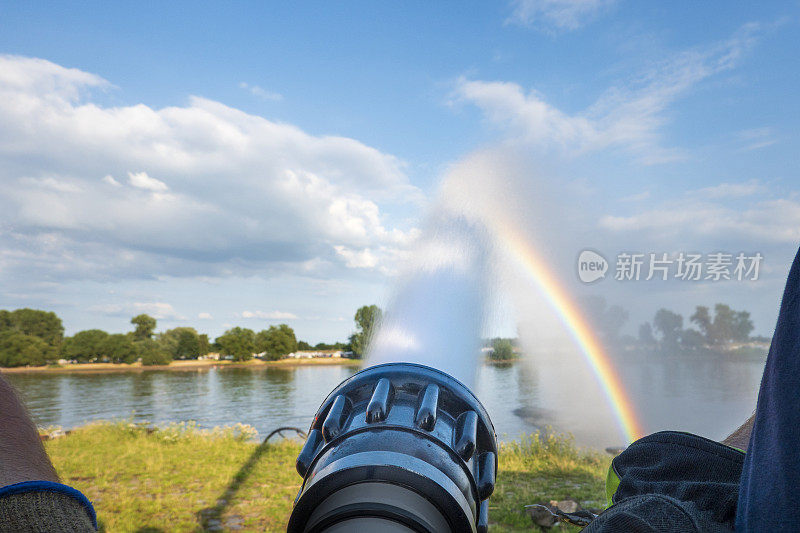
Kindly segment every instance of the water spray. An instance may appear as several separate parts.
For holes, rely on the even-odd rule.
[[[330,533],[360,531],[367,533],[476,533],[488,530],[488,499],[494,489],[497,467],[497,442],[494,428],[484,407],[466,385],[472,385],[478,360],[486,281],[487,245],[483,229],[441,209],[431,219],[404,274],[375,338],[370,340],[367,368],[350,377],[333,390],[318,410],[296,464],[303,481],[288,526],[288,533]]]
[[[305,444],[297,459],[297,471],[304,479],[287,528],[288,533],[330,533],[360,531],[374,533],[448,533],[485,532],[488,528],[488,499],[494,489],[497,467],[497,443],[494,428],[484,407],[466,386],[445,372],[416,363],[388,363],[370,367],[355,374],[335,388],[322,404],[313,421]]]

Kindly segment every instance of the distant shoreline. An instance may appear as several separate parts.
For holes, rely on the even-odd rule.
[[[99,373],[140,372],[154,370],[183,371],[193,371],[214,368],[251,368],[255,367],[274,368],[289,368],[303,366],[329,366],[333,365],[350,366],[360,366],[362,361],[357,359],[337,358],[288,359],[273,361],[264,361],[256,359],[240,362],[221,360],[176,360],[167,365],[160,365],[144,366],[140,363],[127,364],[119,363],[91,363],[62,365],[57,367],[49,366],[0,368],[0,373],[5,374],[71,373]]]

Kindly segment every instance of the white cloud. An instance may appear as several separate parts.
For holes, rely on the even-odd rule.
[[[634,194],[621,198],[620,197],[620,201],[627,202],[640,202],[649,199],[651,195],[650,191],[644,191],[639,193]]]
[[[70,101],[78,98],[82,90],[89,88],[107,88],[111,85],[102,78],[96,75],[72,68],[66,68],[43,59],[5,55],[0,55],[0,87],[18,94],[50,94],[57,98]],[[27,102],[33,107],[35,102]],[[25,100],[20,98],[20,104]]]
[[[794,245],[800,241],[800,198],[772,199],[753,201],[744,208],[724,203],[724,197],[720,196],[694,200],[688,195],[678,201],[666,203],[628,216],[604,216],[599,220],[600,227],[615,232],[640,233],[649,234],[658,239],[671,238],[676,241],[695,242],[700,239],[710,242],[724,243],[734,239],[738,242],[754,243],[760,246],[781,244]]]
[[[763,127],[759,128],[756,128],[739,131],[737,135],[739,140],[743,145],[742,150],[747,151],[760,149],[777,143],[778,141],[772,128],[768,127]]]
[[[120,187],[123,185],[117,181],[112,175],[108,174],[101,178],[103,182],[107,184],[111,185],[115,187]]]
[[[168,186],[164,183],[154,178],[149,177],[146,172],[140,172],[136,173],[130,172],[128,174],[130,185],[137,188],[148,190],[155,192],[168,191]]]
[[[210,313],[206,312],[201,312],[199,313],[198,314],[198,319],[205,320],[211,320],[214,318],[213,317]]]
[[[504,128],[514,140],[544,149],[576,154],[613,148],[622,148],[635,154],[646,164],[660,163],[682,157],[680,150],[661,147],[660,130],[668,120],[666,113],[668,106],[689,89],[706,78],[733,68],[742,56],[753,44],[759,27],[749,23],[727,41],[702,50],[690,50],[677,55],[655,66],[650,72],[628,81],[625,85],[608,89],[593,105],[581,112],[569,113],[556,108],[535,91],[525,91],[520,85],[511,82],[459,79],[454,94],[456,99],[473,103],[481,109],[489,121]]]
[[[294,314],[289,312],[279,311],[263,312],[265,311],[243,311],[240,316],[243,318],[248,319],[254,318],[272,320],[290,320],[299,318]]]
[[[372,268],[377,265],[378,260],[371,250],[367,249],[359,250],[355,250],[349,249],[343,246],[336,246],[335,248],[337,253],[344,258],[345,258],[347,266],[353,268]]]
[[[411,221],[425,196],[408,182],[402,161],[353,139],[333,136],[313,136],[289,124],[274,122],[203,98],[191,97],[186,105],[156,109],[143,105],[106,107],[92,100],[92,91],[112,86],[100,77],[43,60],[0,55],[0,180],[5,192],[0,197],[0,266],[10,282],[14,272],[19,280],[34,274],[43,279],[86,278],[116,279],[134,277],[228,275],[239,272],[264,274],[305,271],[303,266],[315,264],[314,275],[329,276],[338,268],[361,268],[338,252],[340,246],[362,257],[381,249],[380,260],[391,261],[415,232],[403,221],[386,216],[386,207],[403,206]],[[125,185],[113,177],[128,175]],[[386,265],[374,262],[373,269],[386,269]]]
[[[509,21],[515,23],[528,26],[534,25],[549,29],[566,30],[574,30],[582,26],[604,9],[614,4],[617,0],[513,0],[513,11]]]
[[[750,180],[745,182],[733,183],[724,182],[713,186],[687,191],[675,198],[647,205],[642,204],[634,213],[625,215],[603,215],[599,217],[599,228],[634,239],[641,237],[640,242],[671,242],[676,244],[699,243],[713,247],[725,245],[734,245],[760,249],[770,247],[793,246],[800,242],[800,197],[795,193],[790,193],[782,198],[771,193],[770,189],[757,180]]]
[[[81,190],[80,186],[72,182],[57,179],[50,177],[45,178],[21,178],[20,183],[38,188],[50,190],[63,193],[68,193],[77,192]]]
[[[239,87],[249,92],[253,95],[261,99],[266,100],[279,101],[283,100],[283,95],[276,92],[266,90],[256,85],[251,85],[244,82],[239,83]]]
[[[176,311],[171,304],[164,302],[132,302],[134,303],[114,304],[106,304],[91,306],[91,310],[107,314],[113,316],[134,316],[140,314],[147,314],[159,320],[185,320],[186,318]]]
[[[713,186],[700,189],[696,191],[696,194],[712,198],[734,198],[751,196],[765,190],[765,187],[760,184],[757,180],[751,180],[741,183],[723,183]]]

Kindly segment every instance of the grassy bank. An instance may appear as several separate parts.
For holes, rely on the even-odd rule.
[[[89,425],[45,444],[64,482],[81,490],[94,502],[104,531],[135,531],[146,532],[169,531],[283,531],[300,483],[293,465],[301,444],[296,441],[280,441],[264,446],[253,442],[251,428],[243,426],[211,431],[199,431],[191,425],[175,425],[156,431],[124,422]],[[610,459],[606,456],[578,451],[566,438],[534,436],[503,445],[499,456],[500,470],[495,493],[491,500],[492,532],[531,531],[531,523],[523,508],[527,504],[572,497],[590,506],[602,506],[605,474]]]
[[[88,372],[98,373],[109,372],[138,372],[152,370],[201,370],[216,367],[281,367],[339,365],[360,366],[363,362],[357,359],[337,358],[325,358],[291,359],[287,358],[275,361],[266,361],[257,359],[241,362],[208,359],[204,360],[175,360],[166,365],[158,365],[144,366],[139,362],[130,364],[118,363],[82,363],[29,367],[2,368],[2,373],[55,373]]]

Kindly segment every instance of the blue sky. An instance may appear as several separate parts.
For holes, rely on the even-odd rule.
[[[201,4],[173,2],[156,8],[135,3],[7,3],[0,6],[0,179],[6,192],[0,200],[0,296],[3,307],[29,306],[56,310],[70,333],[93,326],[124,332],[134,312],[158,314],[162,328],[188,323],[215,336],[232,323],[257,328],[285,320],[310,341],[345,339],[352,328],[352,314],[360,304],[385,301],[392,274],[408,249],[447,169],[478,149],[520,151],[547,168],[546,176],[526,182],[524,169],[514,181],[523,197],[544,182],[555,197],[586,219],[563,225],[566,258],[587,245],[610,255],[627,248],[648,251],[763,251],[765,279],[749,285],[709,284],[677,291],[670,284],[648,288],[648,300],[637,297],[643,286],[607,283],[577,288],[629,306],[635,316],[649,316],[662,304],[685,313],[695,305],[727,301],[754,311],[758,333],[770,334],[782,281],[800,237],[800,179],[798,175],[798,5],[793,2],[635,2],[620,0],[529,0],[517,2]],[[591,233],[579,229],[595,220]]]

